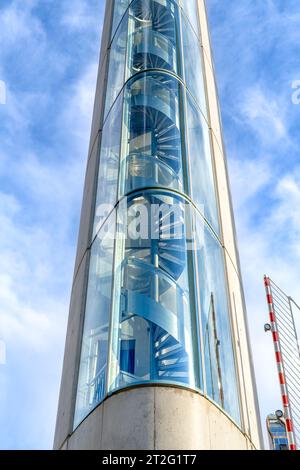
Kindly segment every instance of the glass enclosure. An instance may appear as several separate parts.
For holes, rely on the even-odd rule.
[[[100,160],[96,198],[95,211],[94,230],[93,235],[95,236],[98,232],[101,226],[115,205],[117,201],[118,182],[121,141],[122,115],[123,103],[123,97],[120,96],[109,115],[103,128],[100,155]]]
[[[144,70],[166,70],[182,79],[196,100],[201,112],[206,116],[206,107],[202,63],[201,46],[197,35],[185,13],[180,9],[176,0],[133,0],[128,8],[124,10],[122,19],[115,32],[110,49],[108,81],[105,116],[118,95],[127,79]],[[193,0],[189,1],[196,10],[196,4]],[[197,22],[197,17],[194,13],[193,20]],[[185,11],[191,15],[190,7]]]
[[[111,299],[114,247],[115,217],[113,213],[105,223],[94,241],[91,251],[85,313],[85,318],[82,342],[81,358],[80,365],[74,425],[78,425],[91,410],[105,397],[106,389],[107,362]]]
[[[220,232],[209,127],[207,117],[199,23],[196,0],[115,0],[112,39],[109,50],[109,64],[103,127],[101,141],[93,236],[86,299],[85,314],[74,423],[75,427],[109,394],[119,389],[145,383],[174,384],[199,391],[227,412],[236,423],[240,425],[240,411],[222,242]]]
[[[177,79],[164,73],[154,72],[139,74],[126,85],[124,104],[124,117],[123,142],[121,160],[120,196],[127,194],[143,187],[168,187],[182,192],[185,185],[183,175],[183,156],[185,152],[183,134],[181,127],[179,110],[182,99],[182,88]]]
[[[112,353],[111,367],[109,375],[109,391],[135,383],[153,381],[177,382],[192,387],[200,388],[197,335],[195,307],[190,288],[194,281],[188,260],[189,227],[191,226],[189,206],[181,197],[167,192],[147,190],[135,193],[118,212],[118,234],[124,241],[119,246],[115,264],[116,288],[114,295],[116,301],[112,313],[113,334],[111,342]],[[133,224],[142,225],[135,236],[129,232]]]
[[[222,247],[216,238],[199,217],[196,221],[196,244],[197,270],[199,290],[203,340],[203,348],[205,368],[206,390],[208,395],[225,410],[235,421],[239,423],[239,410],[238,406],[239,400],[236,384],[235,362],[233,353],[230,322],[229,321],[229,307],[224,274],[225,270]]]
[[[195,104],[192,98],[188,95],[186,101],[186,108],[187,112],[186,125],[190,173],[190,195],[194,203],[205,218],[212,227],[216,233],[219,233],[218,210],[217,211],[216,193],[214,185],[214,180],[211,151],[209,130],[207,122]]]

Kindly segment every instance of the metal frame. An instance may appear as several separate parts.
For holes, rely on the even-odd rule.
[[[264,281],[269,312],[270,324],[265,326],[265,331],[271,331],[273,340],[277,368],[286,427],[290,450],[295,451],[299,445],[300,433],[300,387],[299,383],[300,363],[300,358],[297,334],[291,306],[291,298],[286,295],[269,277],[265,276]]]

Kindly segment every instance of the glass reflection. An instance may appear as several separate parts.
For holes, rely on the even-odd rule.
[[[182,145],[179,115],[179,105],[181,98],[180,85],[176,79],[166,74],[161,73],[147,73],[130,82],[125,93],[125,105],[121,169],[120,188],[120,195],[127,194],[131,191],[144,187],[159,186],[182,190],[183,186],[182,159]]]
[[[112,274],[114,242],[115,218],[113,214],[105,224],[94,242],[91,252],[89,273],[84,325],[76,403],[74,423],[75,427],[84,419],[87,414],[91,411],[103,400],[106,390],[106,378],[109,328],[111,299]]]
[[[125,76],[125,66],[127,45],[128,27],[128,15],[126,15],[120,26],[117,31],[116,35],[111,45],[109,59],[109,68],[107,84],[105,109],[104,118],[105,118],[121,90],[124,84]]]
[[[200,31],[199,20],[198,7],[197,2],[198,4],[198,0],[179,0],[181,1],[181,5],[187,16],[195,32],[200,39]]]
[[[219,233],[218,211],[217,206],[213,172],[209,133],[208,126],[204,118],[193,102],[189,95],[187,95],[187,131],[189,148],[188,150],[190,162],[191,174],[192,198],[195,204],[211,225],[216,232]]]
[[[197,243],[198,247],[197,252],[199,287],[201,307],[201,316],[203,336],[203,343],[206,378],[207,395],[224,409],[236,422],[240,425],[240,411],[232,339],[228,299],[225,278],[225,269],[222,250],[221,246],[201,220],[197,219],[196,223]]]
[[[124,15],[111,45],[106,106],[105,114],[107,114],[112,104],[126,81],[135,74],[144,70],[161,69],[172,72],[185,79],[187,86],[197,101],[203,113],[206,114],[206,106],[203,79],[200,43],[184,13],[179,16],[179,9],[176,0],[134,0]],[[197,19],[197,9],[194,2],[189,1],[191,4],[186,12]],[[182,68],[184,63],[184,75]]]
[[[94,231],[94,235],[98,232],[102,224],[116,203],[117,197],[117,188],[119,169],[120,150],[121,140],[122,113],[123,101],[123,95],[121,95],[111,110],[102,131],[102,136],[100,156],[98,180],[95,211]]]
[[[178,35],[178,9],[176,4],[171,0],[136,0],[130,5],[129,22],[129,50],[128,77],[137,72],[147,69],[164,69],[177,73],[178,69],[177,58],[177,49],[180,53],[180,44],[177,44]]]
[[[112,34],[112,38],[115,33],[117,28],[118,28],[119,24],[123,17],[129,5],[131,0],[112,0],[110,1],[114,1],[114,8],[113,19]]]
[[[186,15],[182,15],[182,21],[183,37],[182,41],[185,82],[188,89],[194,97],[203,114],[207,119],[207,111],[203,72],[202,63],[202,52],[199,40],[195,34],[185,16]]]
[[[112,356],[109,386],[110,390],[145,381],[162,381],[175,382],[199,388],[199,373],[197,345],[196,320],[189,290],[190,282],[188,270],[186,232],[188,224],[186,206],[179,197],[158,193],[152,194],[145,192],[129,201],[129,218],[125,218],[119,213],[119,230],[124,234],[128,234],[119,246],[116,269],[114,299],[121,299],[115,303],[113,318]],[[142,232],[139,238],[133,237],[127,232],[134,219],[136,225],[143,214],[139,228]],[[151,208],[154,204],[156,208],[156,216],[151,215]],[[154,222],[155,236],[149,234]],[[148,224],[144,222],[148,215]],[[149,231],[145,233],[145,226]]]
[[[105,120],[102,135],[94,227],[94,240],[91,253],[75,416],[75,427],[103,400],[107,393],[140,382],[166,382],[201,389],[205,374],[207,395],[218,404],[239,423],[240,415],[223,252],[220,244],[195,210],[191,216],[191,207],[178,193],[188,194],[215,232],[219,233],[218,215],[208,127],[204,117],[206,109],[200,46],[198,39],[184,13],[179,13],[176,0],[119,0],[115,2],[114,25],[115,34],[110,51]],[[182,0],[183,7],[199,36],[198,14],[195,0]],[[118,236],[115,242],[111,235],[116,223],[114,209],[116,204]],[[196,228],[196,250],[190,235],[191,226]],[[177,74],[185,80],[188,91],[173,74]],[[128,232],[133,225],[137,228],[137,237]],[[146,208],[146,218],[140,218]]]

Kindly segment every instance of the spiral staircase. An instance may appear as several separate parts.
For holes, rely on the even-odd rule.
[[[121,162],[120,196],[128,196],[129,204],[142,203],[149,209],[153,205],[159,208],[164,205],[164,212],[159,211],[154,223],[149,217],[148,225],[152,225],[152,237],[136,240],[127,238],[121,267],[122,277],[120,312],[119,365],[119,373],[115,384],[116,388],[147,380],[154,381],[175,381],[188,384],[190,379],[191,357],[191,340],[188,322],[189,301],[185,280],[186,272],[185,208],[183,202],[173,193],[164,193],[168,190],[183,191],[181,134],[179,115],[179,83],[168,71],[177,72],[175,7],[173,1],[161,0],[136,0],[131,6],[130,15],[134,22],[131,44],[131,65],[133,73],[140,72],[146,69],[158,69],[136,75],[128,84],[125,94],[125,124],[122,139],[126,144],[127,151]],[[149,367],[144,375],[135,370],[134,361],[127,350],[131,342],[133,346],[141,328],[147,331],[144,358]],[[103,393],[104,371],[98,364],[98,373],[94,377],[90,399],[96,402]],[[93,339],[101,336],[102,332],[98,330]],[[112,166],[115,156],[110,154]]]
[[[134,31],[132,39],[132,61],[131,65],[134,72],[138,72],[147,69],[164,69],[177,73],[176,35],[177,37],[176,24],[176,10],[172,1],[168,0],[138,0],[132,3],[130,11],[130,16],[134,23]]]
[[[149,356],[149,372],[143,376],[135,373],[132,361],[126,368],[126,361],[122,360],[122,349],[120,353],[119,386],[146,380],[170,380],[188,383],[190,363],[190,340],[187,324],[188,296],[184,281],[186,262],[185,219],[184,204],[171,193],[165,197],[158,191],[142,192],[137,198],[138,204],[143,204],[150,212],[150,207],[154,205],[159,208],[164,204],[164,212],[158,211],[154,224],[149,218],[148,226],[154,225],[155,235],[144,240],[134,240],[127,238],[124,258],[122,264],[122,293],[120,317],[121,328],[127,347],[130,340],[134,343],[136,318],[142,319],[144,327],[148,331],[147,340],[149,347],[144,354]],[[134,78],[126,97],[128,113],[127,135],[128,149],[127,157],[123,161],[124,194],[132,193],[132,200],[131,204],[135,204],[135,192],[151,188],[182,190],[182,164],[178,82],[170,74],[159,71],[152,71]],[[174,3],[165,0],[145,1],[140,0],[133,3],[131,13],[135,23],[132,53],[132,66],[134,71],[157,68],[176,72],[176,25]],[[124,355],[128,357],[128,351],[124,350]]]
[[[150,348],[149,352],[151,366],[149,380],[173,380],[188,381],[189,371],[189,355],[186,349],[190,343],[189,334],[186,328],[185,317],[188,306],[188,298],[185,289],[180,280],[186,266],[185,237],[176,237],[184,226],[184,209],[178,201],[178,217],[174,218],[173,213],[174,206],[170,204],[170,213],[164,211],[164,214],[157,218],[155,225],[156,234],[154,239],[143,240],[138,243],[128,238],[126,244],[125,255],[122,265],[123,274],[122,281],[121,324],[132,324],[134,332],[134,319],[138,317],[144,319],[148,325]],[[121,384],[137,382],[139,378],[125,370],[120,370]],[[139,203],[148,206],[152,204],[160,205],[163,201],[157,196],[148,194],[142,202],[139,197]]]
[[[175,79],[166,74],[153,73],[138,79],[132,85],[127,101],[129,111],[128,136],[128,154],[123,164],[125,168],[124,182],[126,194],[139,188],[146,187],[162,187],[182,191],[182,183],[181,139],[178,110],[179,105],[178,98],[178,86]]]

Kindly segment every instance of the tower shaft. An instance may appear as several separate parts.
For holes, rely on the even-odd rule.
[[[205,6],[202,0],[109,0],[106,9],[94,112],[64,362],[54,448],[81,449],[252,449],[260,447],[260,431],[243,296],[219,111]]]

